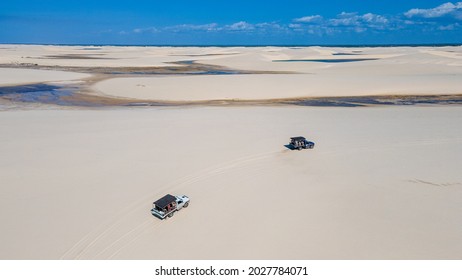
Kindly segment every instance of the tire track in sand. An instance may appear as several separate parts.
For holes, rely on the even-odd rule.
[[[271,157],[282,151],[273,151],[271,152],[261,153],[242,157],[228,161],[228,162],[215,165],[167,184],[163,187],[150,194],[142,196],[147,198],[143,198],[133,203],[121,210],[115,216],[115,218],[108,220],[86,235],[62,255],[60,259],[90,259],[93,257],[97,257],[124,240],[128,236],[138,236],[140,231],[142,233],[143,229],[148,227],[149,223],[145,222],[132,226],[133,229],[127,232],[119,234],[116,232],[124,228],[123,223],[129,223],[134,220],[132,217],[135,212],[143,209],[152,202],[152,198],[160,195],[168,190],[173,190],[196,183],[203,180],[225,173],[236,168],[243,167],[254,162]],[[110,244],[103,245],[110,235],[116,236]],[[151,226],[157,227],[161,225],[161,220],[152,220],[155,221]],[[97,247],[104,247],[99,251]],[[149,213],[149,218],[153,217]]]

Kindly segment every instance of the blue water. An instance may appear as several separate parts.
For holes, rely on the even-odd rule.
[[[282,60],[273,60],[273,62],[311,62],[330,63],[337,63],[354,62],[367,61],[374,60],[378,60],[374,58],[364,58],[362,59],[302,59]]]
[[[442,105],[462,105],[462,95],[442,97],[438,96],[402,97],[391,98],[383,97],[333,97],[310,99],[294,101],[284,101],[280,103],[302,106],[342,107],[359,107],[371,105],[419,105],[423,104]],[[20,102],[51,104],[66,106],[88,106],[92,107],[99,106],[104,106],[104,103],[95,103],[66,98],[72,96],[79,88],[71,86],[61,86],[42,84],[35,84],[33,85],[28,85],[4,87],[0,87],[0,98],[4,98],[11,101]],[[119,104],[122,106],[173,106],[156,102],[151,102],[147,103],[135,103]]]
[[[68,101],[64,98],[67,97],[72,96],[77,89],[76,87],[50,85],[46,84],[34,84],[30,85],[25,85],[4,87],[0,87],[0,97],[5,97],[9,100],[16,102],[41,103],[48,104],[52,104],[66,106],[76,106],[80,105],[84,106],[88,106],[92,104],[90,104],[72,101]]]
[[[356,55],[361,55],[361,53],[357,53],[357,52],[355,53],[333,53],[332,55],[337,56],[341,56]]]

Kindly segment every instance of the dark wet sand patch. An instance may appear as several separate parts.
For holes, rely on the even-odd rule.
[[[218,53],[200,54],[172,54],[168,56],[178,56],[182,57],[186,56],[191,57],[204,57],[215,56],[219,56],[236,55],[241,53],[238,52],[234,53]]]
[[[273,60],[273,62],[308,62],[327,63],[337,63],[356,62],[367,61],[378,60],[378,58],[360,58],[356,59],[301,59],[281,60]]]
[[[67,71],[74,72],[94,74],[119,75],[169,75],[192,74],[207,74],[211,75],[226,74],[296,74],[295,72],[287,71],[253,71],[239,70],[213,65],[198,63],[193,60],[186,61],[166,62],[173,65],[166,66],[151,66],[129,67],[122,67],[78,66],[41,65],[33,63],[0,64],[0,68],[13,68],[26,69],[49,70]]]
[[[100,107],[105,106],[131,106],[135,107],[162,106],[186,106],[195,105],[204,106],[259,105],[284,105],[303,106],[326,107],[355,107],[378,106],[429,105],[462,105],[462,94],[458,95],[432,95],[428,96],[424,95],[404,96],[361,96],[339,97],[319,97],[288,99],[248,100],[231,99],[223,100],[195,101],[179,101],[143,100],[126,98],[122,98],[93,95],[90,89],[83,86],[69,85],[32,84],[18,86],[0,87],[0,98],[4,100],[16,102],[50,104],[66,106]]]
[[[219,100],[197,101],[167,101],[131,100],[117,99],[117,105],[145,107],[150,106],[189,106],[193,105],[200,106],[263,106],[286,105],[301,106],[324,107],[360,107],[383,106],[439,105],[462,105],[462,95],[435,95],[433,96],[380,96],[336,97],[325,97],[321,98],[317,97],[300,99],[280,99],[258,100],[245,100],[233,99]],[[116,105],[112,101],[110,105]]]
[[[121,99],[94,95],[82,93],[85,89],[81,87],[73,85],[62,85],[38,84],[32,84],[28,85],[14,86],[4,87],[0,87],[0,99],[17,103],[29,103],[54,105],[65,106],[88,107],[117,106],[125,106],[133,102],[133,103],[139,101],[135,99]]]
[[[297,74],[296,72],[282,71],[249,71],[237,70],[219,66],[198,63],[193,60],[184,61],[168,62],[174,66],[118,67],[87,67],[65,66],[47,66],[29,63],[11,64],[0,64],[1,68],[10,68],[69,71],[93,74],[88,78],[82,79],[84,84],[75,85],[36,84],[4,87],[0,87],[0,99],[8,101],[34,103],[41,103],[68,106],[172,106],[199,105],[215,106],[244,105],[283,105],[306,106],[337,107],[391,106],[402,105],[462,105],[462,94],[457,95],[424,95],[402,96],[398,95],[376,96],[324,97],[319,97],[260,100],[242,100],[236,99],[201,101],[181,102],[154,100],[144,100],[95,95],[91,88],[91,84],[107,79],[118,77],[131,77],[135,76],[142,77],[156,75],[217,75],[240,74]]]
[[[110,60],[115,59],[117,58],[100,57],[106,54],[66,54],[64,55],[51,55],[40,57],[40,59],[71,59],[69,60],[82,59],[82,60],[89,59],[91,60],[96,59],[108,59]]]
[[[288,104],[302,106],[316,106],[353,107],[376,106],[381,106],[426,105],[462,105],[462,94],[458,95],[414,95],[402,96],[398,95],[376,96],[361,96],[339,97],[323,97],[302,99],[283,101],[284,104]]]
[[[358,53],[334,53],[331,55],[338,56],[343,56],[358,55],[362,55]]]

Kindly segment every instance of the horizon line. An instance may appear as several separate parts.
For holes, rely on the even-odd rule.
[[[407,44],[403,43],[383,44],[246,44],[177,44],[103,44],[81,43],[75,43],[77,44],[69,43],[5,43],[1,42],[0,45],[32,45],[55,46],[105,46],[128,47],[417,47],[421,46],[425,47],[429,47],[436,46],[434,47],[451,46],[462,46],[462,42],[460,43],[411,43]]]

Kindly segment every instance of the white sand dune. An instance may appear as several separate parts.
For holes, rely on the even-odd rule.
[[[462,259],[462,176],[460,170],[462,163],[462,106],[417,106],[354,108],[322,108],[293,106],[173,107],[127,108],[29,107],[0,98],[0,259]],[[429,48],[281,48],[212,48],[37,46],[3,45],[0,49],[0,64],[29,64],[95,67],[124,67],[167,66],[174,62],[189,60],[240,70],[271,71],[290,71],[282,74],[125,77],[108,79],[93,85],[93,94],[141,99],[175,101],[230,99],[255,100],[279,98],[384,94],[437,94],[462,93],[461,47]],[[71,83],[87,78],[87,74],[58,71],[3,68],[0,72],[0,86],[46,82]],[[151,202],[168,193],[190,195],[191,206],[179,212],[171,219],[160,221],[150,214]],[[285,146],[290,136],[304,135],[317,144],[314,150],[290,151]],[[377,58],[373,60],[353,62],[285,62],[276,60]]]
[[[224,48],[187,48],[165,47],[124,47],[106,46],[102,47],[80,46],[46,46],[24,45],[1,45],[4,47],[0,49],[0,63],[21,63],[36,64],[48,66],[58,65],[65,66],[88,67],[94,66],[107,67],[122,67],[171,66],[171,62],[200,59],[202,54],[202,58],[215,57],[223,57],[235,55],[235,51]]]
[[[0,173],[2,180],[0,191],[0,221],[3,227],[0,242],[0,258],[5,259],[343,259],[461,259],[462,230],[459,223],[462,210],[462,179],[460,171],[462,160],[461,107],[320,108],[300,107],[191,108],[7,111],[0,114]],[[161,221],[150,215],[151,202],[167,193],[189,195],[192,200],[190,207],[177,213],[172,219]],[[293,135],[304,135],[316,142],[315,150],[290,152],[283,146]]]
[[[87,78],[91,75],[78,73],[60,71],[46,70],[20,69],[0,68],[0,86],[7,86],[36,83],[53,82],[73,81]]]
[[[443,48],[438,49],[430,48],[365,48],[361,49],[341,48],[325,48],[311,47],[294,49],[288,48],[236,48],[231,51],[238,53],[233,55],[196,57],[196,62],[249,71],[287,71],[294,74],[222,75],[212,75],[177,77],[148,77],[116,78],[103,81],[93,86],[96,93],[101,95],[146,100],[177,101],[232,100],[254,100],[288,98],[336,96],[393,95],[462,94],[461,47]],[[357,60],[363,61],[337,62],[341,60]]]
[[[462,75],[445,75],[437,76],[428,73],[404,74],[397,73],[375,74],[371,75],[345,72],[339,73],[332,71],[328,73],[310,74],[276,74],[200,76],[164,77],[116,78],[100,82],[94,87],[101,95],[144,100],[177,101],[235,100],[258,100],[337,96],[391,95],[419,95],[458,94],[462,93]],[[374,70],[371,66],[369,71]]]

